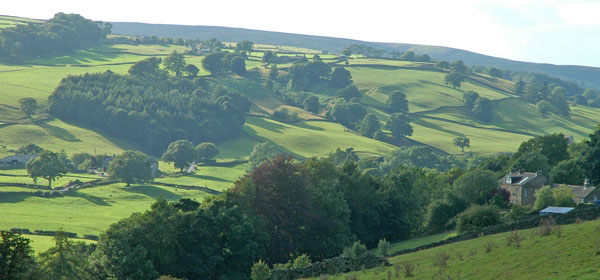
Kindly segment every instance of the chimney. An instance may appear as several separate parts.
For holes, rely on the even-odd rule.
[[[517,172],[518,170],[516,168],[512,168],[510,172],[510,174],[513,174]]]
[[[585,179],[584,182],[584,189],[588,189],[591,185],[589,179]]]

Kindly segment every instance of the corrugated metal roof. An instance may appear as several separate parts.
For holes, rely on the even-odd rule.
[[[552,213],[563,214],[567,213],[571,211],[576,208],[568,207],[556,207],[550,206],[540,211],[540,213]]]

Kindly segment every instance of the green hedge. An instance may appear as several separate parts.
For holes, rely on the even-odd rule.
[[[331,275],[373,268],[379,266],[385,266],[389,265],[387,259],[367,253],[357,258],[337,257],[323,260],[302,268],[282,269],[277,269],[272,271],[271,280],[290,280],[300,278],[313,277],[317,277],[320,275],[327,274]]]

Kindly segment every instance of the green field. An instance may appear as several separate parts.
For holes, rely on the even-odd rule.
[[[182,198],[189,198],[200,201],[209,194],[203,191],[164,187],[150,184],[146,185],[134,185],[128,188],[123,184],[113,184],[84,189],[69,193],[61,197],[46,198],[17,194],[3,193],[0,197],[0,212],[3,216],[0,220],[0,228],[4,229],[15,228],[26,228],[30,230],[55,230],[61,227],[66,231],[74,232],[81,236],[88,234],[98,235],[111,224],[133,213],[147,210],[155,199],[162,197],[170,201],[176,201]]]
[[[414,276],[407,279],[451,279],[449,278],[434,278],[434,274],[438,272],[439,268],[435,266],[433,261],[437,254],[445,253],[450,256],[444,273],[452,279],[598,279],[600,271],[597,265],[600,258],[600,237],[598,237],[598,220],[583,223],[563,226],[562,237],[555,235],[543,236],[531,235],[532,230],[526,230],[522,231],[527,238],[521,242],[521,248],[510,247],[506,245],[506,238],[509,233],[504,233],[481,237],[473,240],[465,241],[389,258],[390,264],[399,264],[410,263],[416,266],[413,272]],[[355,276],[359,279],[364,280],[387,279],[388,271],[392,274],[393,279],[404,279],[401,267],[399,278],[395,278],[394,266],[390,267],[379,268],[333,276],[326,279],[347,279],[351,276]],[[486,253],[484,249],[489,241],[493,246],[491,252]]]

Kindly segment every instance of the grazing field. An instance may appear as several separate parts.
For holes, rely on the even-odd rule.
[[[395,243],[391,243],[387,254],[392,254],[399,251],[408,249],[412,249],[428,244],[435,242],[441,241],[457,235],[457,231],[442,233],[411,239],[404,241]],[[371,249],[370,252],[374,254],[377,254],[377,249]]]
[[[325,156],[338,148],[343,149],[353,147],[355,151],[362,152],[368,152],[378,155],[383,155],[392,152],[395,148],[394,146],[386,143],[356,135],[337,123],[317,121],[303,121],[292,124],[281,123],[273,120],[255,117],[248,117],[244,129],[248,134],[264,140],[269,140],[279,147],[281,151],[295,154],[306,158],[316,156]]]
[[[534,229],[521,231],[525,235],[525,240],[521,242],[521,248],[507,245],[506,237],[511,233],[504,233],[481,237],[473,240],[465,241],[389,258],[390,264],[399,265],[399,277],[396,277],[395,267],[378,268],[328,277],[330,280],[345,279],[354,275],[358,279],[364,280],[387,279],[389,271],[394,279],[405,279],[402,268],[403,264],[409,263],[415,266],[413,272],[414,276],[408,279],[597,279],[600,271],[597,265],[600,240],[598,233],[599,222],[597,220],[582,223],[563,226],[561,237],[554,234],[546,236],[540,236],[531,234]],[[440,278],[440,268],[433,263],[439,254],[447,254],[449,258],[443,273],[446,278]],[[491,243],[491,251],[486,253],[485,246]]]
[[[133,185],[128,188],[122,183],[108,185],[89,188],[67,193],[63,196],[48,198],[12,193],[1,193],[0,198],[0,212],[3,216],[0,220],[0,228],[4,229],[15,228],[26,228],[30,230],[56,230],[61,227],[66,231],[74,232],[81,236],[88,234],[98,235],[111,224],[133,213],[147,210],[153,201],[160,197],[170,201],[177,201],[182,198],[188,198],[200,201],[209,194],[203,191],[159,186],[150,184],[146,185]]]
[[[32,235],[28,234],[24,234],[23,236],[31,240],[30,244],[36,253],[40,253],[45,251],[55,246],[55,240],[53,236]],[[70,238],[68,239],[72,242],[83,242],[89,244],[95,243],[95,241],[86,239]]]

